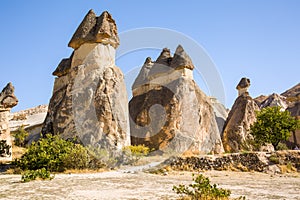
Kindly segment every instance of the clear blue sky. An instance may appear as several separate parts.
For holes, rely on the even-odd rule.
[[[1,26],[0,49],[0,87],[3,88],[8,82],[12,82],[16,89],[16,95],[19,99],[19,105],[13,110],[19,110],[48,103],[52,93],[54,78],[51,74],[57,66],[61,59],[70,55],[72,51],[67,45],[71,37],[88,10],[92,8],[98,14],[107,9],[116,21],[119,33],[125,31],[136,28],[149,27],[160,27],[175,30],[185,34],[193,39],[203,46],[216,65],[224,84],[226,96],[226,106],[230,108],[235,100],[237,94],[235,87],[241,77],[249,77],[252,82],[250,93],[253,97],[263,94],[280,93],[300,82],[300,0],[246,0],[242,1],[234,0],[228,0],[160,1],[156,0],[146,1],[136,0],[124,1],[108,0],[104,1],[88,0],[54,0],[50,1],[30,0],[7,0],[1,2],[0,22]],[[132,68],[143,64],[146,55],[137,56],[117,62],[118,66],[125,72]],[[150,52],[154,60],[159,52]]]

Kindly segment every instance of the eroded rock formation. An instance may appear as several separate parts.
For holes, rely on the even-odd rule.
[[[225,151],[230,152],[237,152],[241,150],[248,150],[252,147],[246,142],[253,137],[249,134],[250,125],[254,123],[256,119],[255,111],[259,110],[259,108],[255,101],[252,99],[247,90],[250,85],[250,80],[246,78],[242,78],[240,82],[236,87],[239,95],[234,104],[229,114],[224,126],[222,139]]]
[[[180,44],[177,48],[174,56],[171,55],[170,50],[165,48],[154,63],[151,59],[147,58],[141,70],[132,87],[133,93],[133,97],[129,104],[130,119],[131,141],[133,145],[145,144],[145,145],[162,151],[181,152],[190,151],[200,153],[205,153],[212,152],[219,153],[223,152],[223,148],[211,100],[199,88],[193,79],[193,72],[194,66],[190,58],[186,53]]]
[[[126,145],[130,145],[130,138],[128,116],[128,109],[126,89],[123,75],[119,68],[115,66],[115,50],[119,44],[119,39],[117,33],[117,28],[114,20],[108,12],[103,12],[98,18],[92,10],[87,14],[74,34],[69,44],[74,50],[70,58],[64,58],[53,73],[56,77],[52,97],[50,101],[48,112],[43,128],[43,133],[60,134],[64,139],[77,137],[85,145],[89,144],[104,147],[115,147],[119,149]]]
[[[5,143],[11,147],[9,149],[0,156],[0,160],[3,161],[8,161],[12,160],[12,154],[11,156],[12,151],[11,149],[12,143],[11,134],[10,136],[9,120],[10,112],[12,108],[18,104],[18,100],[14,94],[14,88],[12,84],[8,83],[5,88],[4,88],[0,94],[0,141],[4,141],[2,142]]]

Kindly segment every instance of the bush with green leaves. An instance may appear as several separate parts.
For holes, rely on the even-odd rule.
[[[28,170],[24,171],[23,175],[22,173],[21,181],[23,182],[27,182],[38,179],[46,180],[50,180],[54,178],[54,176],[51,176],[50,172],[44,168],[40,169],[34,170]]]
[[[28,148],[25,154],[19,159],[15,161],[16,166],[24,170],[36,170],[44,168],[51,172],[62,172],[68,169],[96,169],[103,168],[109,166],[109,163],[107,163],[103,156],[103,151],[106,152],[105,150],[96,148],[89,147],[85,147],[80,144],[76,144],[74,141],[70,140],[65,140],[60,137],[61,136],[48,134],[43,138],[42,138],[36,142],[33,142]]]
[[[50,171],[64,171],[65,169],[64,161],[71,152],[75,145],[75,144],[70,141],[65,140],[56,135],[47,134],[45,138],[43,138],[38,141],[31,144],[26,152],[20,159],[16,161],[17,166],[18,166],[23,170],[35,170],[44,168]]]
[[[231,194],[231,191],[226,189],[219,188],[218,189],[216,184],[211,185],[210,182],[209,178],[206,177],[201,174],[195,177],[194,173],[193,176],[193,181],[195,182],[187,186],[185,185],[173,186],[173,191],[174,191],[178,194],[184,195],[194,200],[203,199],[209,200],[212,199],[224,199],[224,200],[228,199]]]
[[[26,143],[26,138],[28,137],[29,133],[25,130],[23,126],[22,126],[20,127],[16,130],[17,131],[12,132],[12,134],[14,138],[14,144],[21,147],[25,147]]]
[[[7,144],[6,140],[0,140],[0,157],[4,157],[12,155],[11,154],[11,150],[10,152],[11,146]]]
[[[148,155],[150,151],[150,148],[145,146],[146,145],[130,145],[132,146],[127,146],[123,148],[123,152],[126,158],[125,164],[131,164],[135,163],[143,157]]]
[[[267,107],[256,113],[257,117],[257,121],[251,126],[250,131],[254,138],[255,143],[260,144],[258,145],[263,145],[267,143],[271,143],[276,150],[280,147],[278,146],[280,142],[285,141],[291,136],[291,132],[295,131],[300,125],[299,120],[291,116],[289,111],[281,111],[279,107]]]

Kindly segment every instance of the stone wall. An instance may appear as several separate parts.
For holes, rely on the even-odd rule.
[[[269,172],[273,173],[280,172],[284,165],[292,171],[296,171],[300,172],[300,150],[295,151],[291,150],[289,151],[279,151],[271,153],[261,152],[241,153],[218,155],[197,156],[187,157],[171,157],[162,164],[169,167],[174,170],[194,171],[213,170],[219,170],[246,171]]]

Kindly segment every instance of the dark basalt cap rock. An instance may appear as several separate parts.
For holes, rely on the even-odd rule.
[[[75,32],[73,36],[68,45],[68,46],[74,48],[72,49],[76,49],[79,48],[82,44],[87,43],[98,43],[109,44],[113,46],[115,48],[117,48],[119,44],[119,37],[118,37],[116,24],[114,20],[110,14],[106,11],[104,11],[98,18],[96,15],[93,10],[90,10],[81,23]]]
[[[150,57],[147,57],[142,68],[139,73],[132,86],[132,90],[133,90],[144,85],[148,83],[148,78],[149,72],[153,66],[153,63]]]
[[[14,85],[13,87],[12,83],[8,83],[5,88],[4,88],[0,94],[0,108],[11,108],[17,105],[18,104],[18,100],[14,94]]]
[[[175,69],[187,68],[193,70],[194,68],[194,66],[191,59],[187,53],[185,51],[181,45],[177,45],[179,46],[177,47],[173,58],[170,66]]]
[[[164,48],[158,58],[157,57],[156,63],[169,66],[172,60],[172,55],[171,57],[170,49],[166,48]]]
[[[144,63],[144,64],[148,64],[152,63],[152,61],[151,57],[147,57]]]
[[[69,71],[71,67],[72,57],[73,59],[73,52],[71,56],[69,57],[71,58],[66,58],[62,59],[58,66],[52,74],[52,75],[60,77],[66,75]]]
[[[244,78],[241,79],[239,83],[236,87],[237,90],[245,88],[248,88],[250,85],[250,79],[244,77]]]

